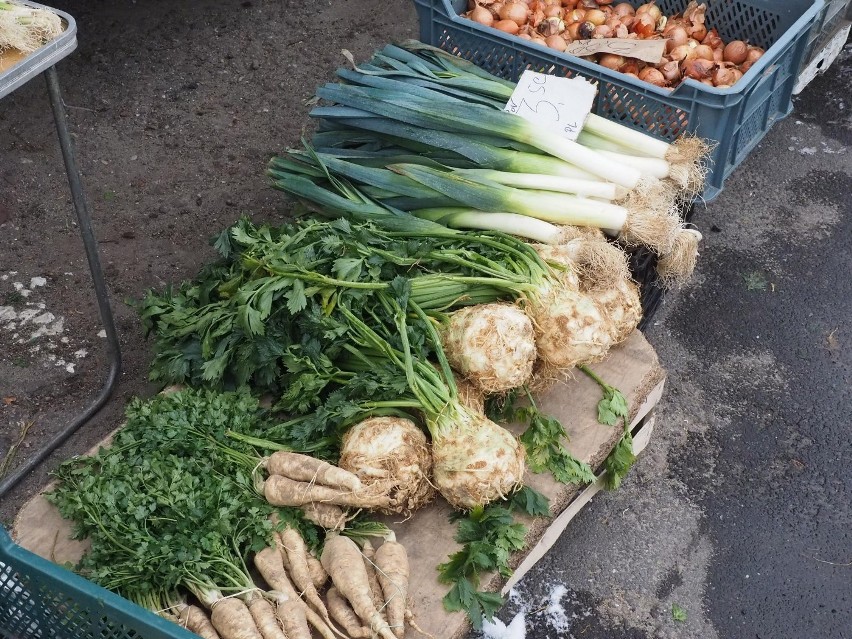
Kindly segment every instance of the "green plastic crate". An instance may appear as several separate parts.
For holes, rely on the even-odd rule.
[[[4,529],[0,526],[0,639],[198,639],[196,635],[51,562],[44,559],[14,544]]]

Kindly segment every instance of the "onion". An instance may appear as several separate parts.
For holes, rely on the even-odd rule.
[[[556,17],[561,19],[563,15],[563,11],[560,5],[549,5],[544,9],[543,14],[545,18],[549,18]]]
[[[699,58],[685,60],[683,64],[683,75],[693,79],[700,80],[709,78],[715,67],[716,66],[714,62]]]
[[[665,86],[667,82],[663,74],[657,69],[653,67],[646,67],[639,72],[638,76],[640,80],[644,81],[656,86]]]
[[[650,15],[653,20],[654,24],[662,17],[662,13],[660,9],[654,2],[650,2],[642,5],[636,9],[636,15],[646,14]]]
[[[749,64],[753,64],[764,55],[765,51],[758,47],[750,47],[749,46],[745,61],[749,63]]]
[[[680,62],[686,60],[694,59],[696,56],[693,47],[690,47],[687,43],[673,48],[669,53],[669,57],[673,60]]]
[[[618,27],[622,25],[621,20],[616,16],[612,15],[607,18],[607,21],[604,23],[608,26],[614,31]]]
[[[590,22],[596,26],[602,25],[606,20],[606,16],[604,12],[598,9],[593,9],[585,12],[584,20]]]
[[[567,34],[571,41],[579,39],[579,28],[581,23],[574,23],[566,26],[565,34]]]
[[[529,9],[525,3],[516,1],[510,1],[503,6],[499,14],[502,21],[509,20],[514,22],[519,26],[525,25],[528,19]]]
[[[630,58],[625,63],[619,70],[622,73],[629,75],[638,77],[639,67],[638,60]]]
[[[584,19],[585,11],[581,9],[574,9],[567,14],[564,19],[565,19],[566,24],[571,24],[580,22]]]
[[[586,40],[591,39],[593,34],[596,27],[593,23],[586,21],[579,24],[578,33],[578,38],[582,40]]]
[[[705,78],[698,81],[701,83],[710,86],[715,86],[710,78]]]
[[[499,19],[499,12],[501,11],[504,4],[502,1],[498,1],[486,7],[491,12],[495,19],[495,21]]]
[[[593,33],[593,38],[607,38],[612,37],[613,31],[610,27],[604,24],[596,27]]]
[[[374,417],[356,424],[343,435],[341,455],[338,465],[357,476],[365,487],[381,486],[390,498],[390,506],[384,511],[390,514],[401,513],[407,514],[430,502],[435,497],[435,491],[430,482],[432,467],[432,458],[425,434],[411,420],[395,417]]]
[[[685,28],[680,26],[668,31],[668,39],[666,45],[666,50],[670,51],[678,46],[685,45],[688,39],[688,35]]]
[[[613,11],[616,15],[620,17],[629,16],[633,16],[635,12],[634,8],[628,2],[623,2],[618,4],[613,7]]]
[[[689,35],[699,41],[703,39],[707,35],[707,31],[706,27],[703,23],[686,28]]]
[[[713,60],[718,63],[720,63],[724,61],[723,54],[723,48],[719,48],[713,49]]]
[[[712,28],[708,33],[702,40],[701,43],[709,46],[714,49],[719,48],[723,46],[723,42],[721,38],[718,34],[715,28]]]
[[[714,60],[714,50],[707,45],[700,44],[694,48],[695,57],[700,58],[707,60]]]
[[[614,33],[615,37],[620,38],[628,38],[629,34],[628,28],[623,24],[619,24],[615,29]]]
[[[559,18],[554,17],[545,20],[540,23],[537,30],[539,34],[545,38],[555,35],[561,34],[565,29],[565,23]]]
[[[545,40],[546,46],[561,52],[567,48],[567,43],[563,37],[559,35],[550,35]]]
[[[748,53],[748,48],[745,42],[739,40],[735,40],[730,42],[724,47],[723,58],[726,62],[731,62],[735,64],[741,64],[746,60]]]
[[[735,75],[736,70],[728,67],[720,67],[714,71],[712,77],[713,84],[718,87],[722,85],[729,86],[734,84],[737,79]]]
[[[547,46],[546,40],[544,38],[533,36],[532,38],[532,42],[539,45],[543,46]]]
[[[625,58],[622,56],[614,54],[602,54],[598,60],[598,64],[607,68],[614,70],[619,70],[625,63]]]
[[[513,35],[518,33],[519,29],[519,24],[511,20],[501,20],[493,24],[494,28]]]
[[[659,68],[660,71],[669,84],[676,84],[681,78],[680,66],[677,60],[671,60]]]
[[[641,37],[646,37],[655,34],[655,20],[648,12],[637,14],[630,27],[630,30]]]
[[[468,17],[474,21],[485,26],[492,26],[494,23],[494,18],[489,10],[479,5],[477,5],[474,9],[469,12]]]

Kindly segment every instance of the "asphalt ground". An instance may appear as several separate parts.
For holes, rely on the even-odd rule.
[[[650,444],[618,492],[598,495],[571,523],[555,546],[519,585],[499,617],[508,624],[523,611],[528,638],[621,639],[843,639],[852,636],[852,500],[850,428],[852,421],[852,200],[852,52],[849,44],[839,59],[795,100],[795,111],[777,125],[728,180],[721,196],[696,211],[695,220],[705,237],[696,277],[684,288],[666,295],[646,334],[670,374]]]

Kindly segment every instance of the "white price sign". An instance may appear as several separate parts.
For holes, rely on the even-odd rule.
[[[591,111],[597,88],[595,84],[583,78],[578,77],[572,78],[558,77],[527,70],[523,73],[504,110],[522,117],[527,120],[552,130],[571,140],[576,140],[586,118]]]

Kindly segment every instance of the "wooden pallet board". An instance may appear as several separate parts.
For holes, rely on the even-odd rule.
[[[460,613],[447,614],[441,603],[448,586],[438,583],[436,567],[460,547],[453,541],[456,526],[449,521],[450,506],[440,499],[405,521],[386,520],[408,551],[411,568],[410,596],[413,610],[422,629],[441,639],[461,637],[469,630],[465,616]],[[631,409],[631,427],[636,436],[635,448],[644,447],[652,427],[652,410],[662,394],[665,376],[654,351],[637,330],[626,342],[611,351],[607,359],[592,367],[602,378],[623,392]],[[601,425],[596,420],[596,405],[601,396],[599,388],[581,373],[577,378],[554,386],[540,395],[538,401],[542,410],[557,417],[565,426],[570,438],[568,447],[573,455],[595,467],[599,466],[611,451],[621,436],[621,428]],[[514,575],[509,585],[524,575],[557,539],[569,522],[603,485],[602,479],[587,487],[567,486],[555,482],[549,474],[528,474],[527,483],[550,498],[551,517],[526,521],[529,528],[526,548],[513,556]],[[70,526],[41,493],[28,502],[17,515],[12,536],[24,548],[58,563],[76,562],[86,550],[86,542],[69,539]],[[482,583],[490,590],[500,590],[504,585],[498,575],[490,575]],[[518,425],[509,425],[516,434],[520,432]],[[420,636],[410,630],[405,638]]]

